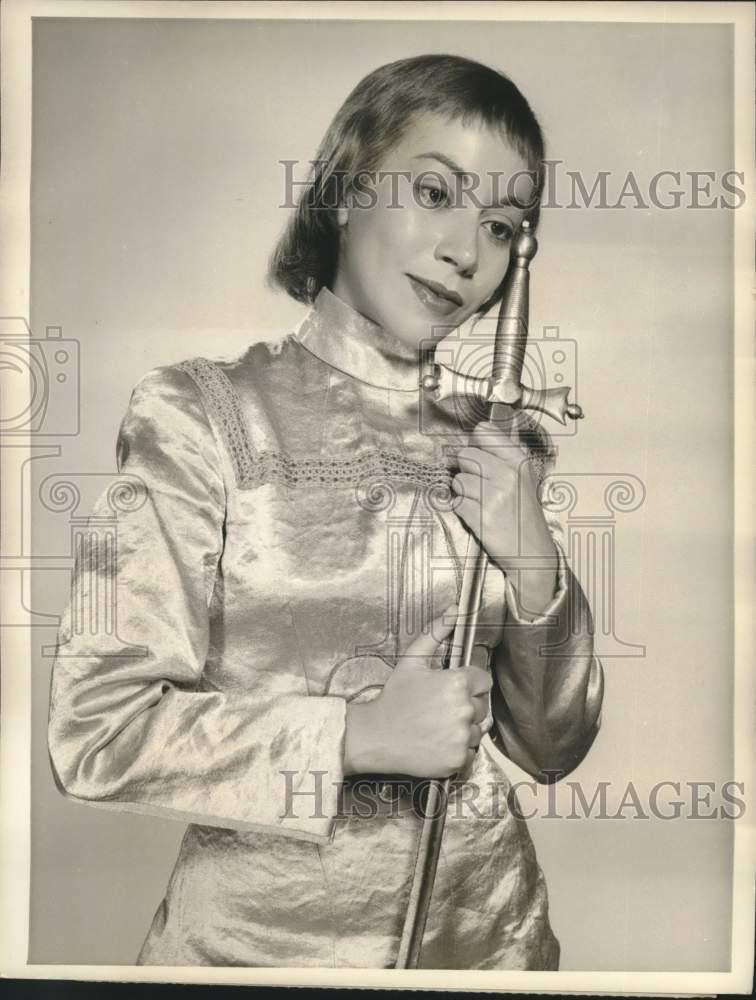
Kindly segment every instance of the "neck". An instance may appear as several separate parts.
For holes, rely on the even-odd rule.
[[[416,361],[421,353],[421,347],[416,344],[408,344],[400,338],[390,329],[374,320],[355,303],[344,283],[337,274],[332,288],[326,287],[326,291],[364,323],[367,331],[371,332],[376,342],[380,342],[386,352],[395,355],[399,358]]]
[[[297,332],[298,339],[312,353],[333,367],[364,382],[378,387],[417,392],[421,373],[420,353],[417,349],[406,344],[383,327],[366,317],[327,288],[322,287],[311,310]]]

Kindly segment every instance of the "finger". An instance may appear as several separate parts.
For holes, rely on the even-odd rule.
[[[461,468],[463,462],[477,466],[484,478],[491,478],[495,473],[498,462],[502,462],[511,468],[517,469],[530,458],[529,452],[520,445],[508,439],[493,441],[478,439],[477,443],[460,449],[456,456]]]
[[[511,440],[515,437],[516,431],[513,424],[502,421],[495,421],[487,419],[478,422],[469,433],[468,440],[490,440],[496,438],[500,439],[504,441]]]
[[[513,426],[494,423],[487,421],[482,421],[473,428],[468,437],[468,445],[486,450],[497,449],[504,450],[508,448],[524,450],[519,433]]]
[[[477,447],[465,447],[460,449],[457,454],[457,462],[462,472],[488,479],[495,477],[495,456]]]
[[[451,605],[439,616],[430,623],[428,634],[422,634],[411,643],[399,658],[402,662],[406,660],[424,668],[430,665],[429,660],[437,651],[440,644],[454,631],[457,621],[458,604],[456,602]]]
[[[468,746],[476,750],[479,745],[483,734],[480,724],[474,723],[470,726],[470,730]]]
[[[515,482],[526,462],[529,468],[531,464],[527,455],[518,449],[510,448],[496,453],[491,453],[476,449],[467,449],[461,450],[458,456],[458,463],[461,473],[477,476],[483,483],[501,486],[508,482]]]
[[[469,473],[459,473],[452,478],[452,488],[457,495],[480,501],[481,497],[481,476]]]
[[[462,520],[469,529],[479,538],[481,533],[481,507],[480,502],[467,497],[463,497],[455,504],[454,511]]]
[[[489,715],[489,702],[488,697],[478,696],[473,699],[474,705],[474,714],[473,721],[481,726]]]
[[[492,687],[492,678],[490,673],[483,668],[472,665],[469,665],[464,668],[468,691],[471,697],[476,697],[487,695],[490,691]]]

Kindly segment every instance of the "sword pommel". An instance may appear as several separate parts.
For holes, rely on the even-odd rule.
[[[520,231],[515,236],[511,253],[515,266],[527,268],[529,264],[537,253],[538,247],[537,239],[531,230],[531,223],[527,220],[522,222]]]

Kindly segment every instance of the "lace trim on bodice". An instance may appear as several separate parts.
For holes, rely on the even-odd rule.
[[[416,483],[425,487],[450,484],[451,474],[447,466],[419,462],[408,458],[400,452],[387,449],[376,449],[356,458],[344,459],[295,459],[283,453],[268,451],[257,452],[251,442],[247,422],[240,399],[231,381],[219,366],[208,359],[199,357],[179,363],[176,367],[191,377],[198,387],[207,411],[213,415],[222,433],[234,470],[237,488],[250,489],[269,483],[277,483],[292,487],[311,485],[357,485],[374,476]]]

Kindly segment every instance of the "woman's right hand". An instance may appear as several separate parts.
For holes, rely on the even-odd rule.
[[[431,624],[430,634],[415,639],[399,658],[380,695],[368,703],[348,703],[344,768],[344,774],[369,773],[402,774],[428,778],[445,778],[459,771],[471,763],[482,736],[481,726],[488,713],[488,696],[492,682],[488,672],[472,665],[450,671],[431,667],[443,640],[454,630],[454,621],[444,624],[442,619],[458,611],[455,604]]]

